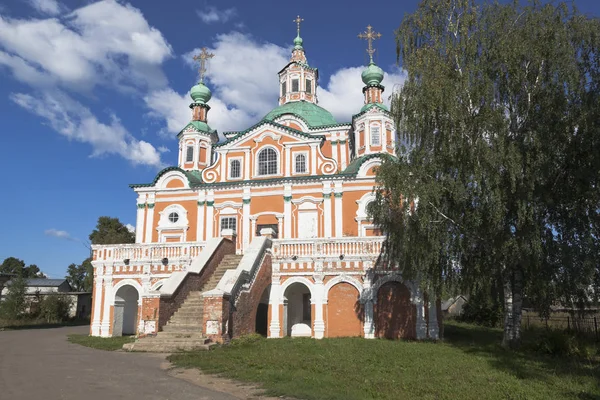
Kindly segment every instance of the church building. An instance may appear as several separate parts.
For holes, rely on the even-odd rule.
[[[213,55],[204,50],[194,58],[200,61],[200,82],[191,89],[191,121],[179,132],[178,165],[162,169],[150,183],[130,185],[137,195],[136,244],[93,246],[94,284],[91,336],[138,335],[132,349],[149,351],[160,347],[193,348],[208,341],[221,342],[256,331],[270,338],[306,336],[316,338],[348,336],[426,339],[438,339],[440,304],[422,292],[417,282],[405,281],[394,268],[377,268],[385,237],[370,220],[366,208],[374,199],[375,173],[384,158],[396,156],[396,131],[393,118],[383,100],[383,70],[373,62],[372,40],[382,36],[369,29],[358,37],[367,39],[370,61],[362,73],[364,104],[348,122],[337,122],[329,111],[319,106],[319,72],[307,59],[297,17],[297,33],[289,62],[278,72],[279,103],[257,123],[241,131],[219,133],[210,126],[210,89],[204,84],[205,64]]]

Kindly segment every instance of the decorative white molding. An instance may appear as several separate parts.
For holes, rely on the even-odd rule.
[[[324,302],[327,303],[328,301],[328,295],[331,288],[337,284],[342,283],[346,283],[350,284],[355,287],[358,291],[359,295],[363,292],[363,286],[361,282],[357,279],[352,276],[343,274],[335,277],[331,279],[325,284],[324,293]]]
[[[138,299],[141,299],[144,292],[142,287],[139,283],[139,282],[133,279],[125,279],[120,281],[115,285],[113,287],[111,300],[110,298],[110,306],[114,306],[118,290],[124,286],[128,286],[127,285],[131,286],[137,290],[138,294]]]
[[[281,135],[277,135],[276,133],[269,131],[265,131],[254,139],[255,142],[258,143],[262,142],[265,138],[269,137],[275,141],[279,141],[281,137]]]

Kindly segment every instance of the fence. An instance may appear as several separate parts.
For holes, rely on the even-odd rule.
[[[548,318],[541,318],[536,314],[530,314],[528,313],[523,315],[522,323],[526,328],[538,327],[553,328],[551,329],[563,330],[594,337],[598,340],[600,340],[600,331],[599,329],[600,317],[596,315],[592,316],[585,316],[581,317],[577,316],[552,316]]]

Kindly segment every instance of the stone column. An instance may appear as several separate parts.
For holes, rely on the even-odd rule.
[[[284,238],[288,239],[292,237],[292,206],[291,202],[292,198],[292,194],[291,185],[284,185]]]
[[[324,237],[328,238],[332,237],[332,218],[331,195],[331,182],[323,182],[323,187],[324,223]]]
[[[206,205],[206,230],[205,234],[206,240],[210,239],[214,237],[214,230],[213,226],[214,222],[214,195],[212,191],[208,193]]]
[[[343,213],[342,202],[343,188],[341,182],[336,182],[334,190],[335,204],[335,237],[343,237]]]
[[[340,147],[340,153],[341,170],[345,170],[347,166],[347,158],[346,154],[347,150],[347,141],[345,140],[341,140],[339,141]]]
[[[145,243],[151,243],[154,229],[153,225],[154,221],[154,209],[155,203],[154,205],[155,198],[154,194],[149,194],[147,200],[147,213],[145,233]]]
[[[250,180],[250,166],[251,154],[250,149],[245,149],[244,152],[244,179],[246,180]]]
[[[368,299],[364,304],[364,337],[368,339],[374,339],[375,337],[374,311],[374,304],[372,299]]]
[[[285,149],[285,172],[284,176],[286,176],[286,177],[291,175],[291,157],[290,150],[291,150],[289,146],[286,146]]]
[[[145,195],[139,195],[137,200],[137,204],[136,227],[135,231],[136,237],[136,243],[142,243],[144,238],[144,231],[145,213],[146,209],[145,200]]]
[[[243,200],[242,213],[242,249],[243,251],[249,246],[250,242],[250,205],[251,199],[250,188],[245,187],[243,191],[243,195],[242,200]]]
[[[311,152],[310,159],[311,157],[311,166],[310,173],[313,175],[317,175],[317,148],[318,144],[310,144]]]
[[[321,272],[313,276],[315,281],[314,290],[314,297],[311,302],[315,305],[314,331],[314,335],[315,339],[323,339],[325,330],[325,325],[323,317],[324,297],[324,288],[323,279],[324,275],[322,273],[323,266],[321,261],[317,261],[315,266],[315,270]]]
[[[110,327],[112,322],[110,316],[111,301],[113,298],[113,292],[112,275],[107,274],[103,279],[104,287],[104,300],[102,317],[101,330],[100,335],[103,337],[110,337]],[[111,274],[111,267],[109,267],[108,270],[110,274]]]
[[[102,309],[103,275],[104,266],[101,265],[95,268],[94,291],[93,293],[94,297],[94,307],[93,311],[94,315],[91,326],[91,336],[101,336],[101,315]]]
[[[271,319],[269,325],[269,338],[279,338],[281,332],[280,317],[279,312],[281,304],[282,304],[281,299],[282,298],[281,289],[280,278],[274,276],[272,279],[272,283],[270,293],[269,303],[269,307],[271,311]],[[273,268],[278,270],[278,264],[273,263]]]
[[[252,240],[255,236],[256,232],[256,227],[257,217],[250,217],[251,221],[251,231],[249,235]]]

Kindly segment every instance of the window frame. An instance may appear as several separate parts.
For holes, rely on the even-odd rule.
[[[307,151],[297,151],[299,152],[294,152],[292,153],[293,167],[293,173],[296,174],[308,174],[310,173],[309,160],[309,152]],[[299,172],[297,169],[297,157],[300,156],[304,156],[305,168],[304,172]]]
[[[285,97],[287,93],[287,81],[283,81],[281,84],[281,97]]]
[[[192,144],[186,144],[186,146],[185,163],[193,163],[194,161],[194,145]]]
[[[243,157],[230,157],[228,161],[228,179],[235,180],[239,180],[243,179],[244,175],[243,174]],[[235,177],[233,176],[232,172],[233,170],[232,165],[235,160],[239,163],[239,176]]]
[[[370,142],[369,140],[370,146],[382,146],[382,138],[381,127],[378,125],[371,125],[369,128]],[[377,132],[377,134],[378,142],[376,143],[375,144],[374,137],[373,133],[375,129]]]
[[[292,93],[301,91],[300,90],[299,83],[300,79],[298,78],[293,78],[292,80],[292,84],[291,91]]]
[[[219,222],[219,226],[220,228],[219,232],[221,232],[225,229],[232,229],[234,233],[237,233],[237,216],[233,215],[222,215],[224,216],[220,216]],[[233,221],[234,221],[233,228],[232,228],[228,223],[226,228],[224,225],[224,220]]]
[[[262,177],[277,176],[281,174],[281,159],[279,151],[275,147],[271,146],[263,146],[256,154],[256,167],[254,175],[257,177]],[[261,162],[260,157],[262,153],[268,150],[272,150],[275,155],[275,163],[276,169],[274,173],[269,173],[269,166],[267,163],[267,173],[261,175]],[[269,163],[268,159],[262,162]]]
[[[312,79],[308,78],[305,78],[305,92],[308,94],[312,94]]]

